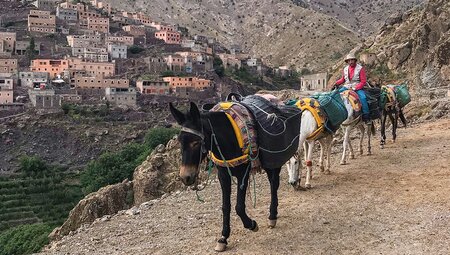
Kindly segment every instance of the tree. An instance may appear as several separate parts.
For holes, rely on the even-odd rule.
[[[25,173],[27,175],[35,175],[46,172],[50,169],[49,168],[45,162],[43,160],[36,156],[28,157],[29,156],[24,156],[20,158],[20,164],[19,168],[21,172]]]
[[[29,60],[33,60],[35,58],[36,54],[35,47],[36,47],[34,37],[31,37],[29,45],[26,50],[26,53]]]
[[[223,77],[224,73],[223,61],[218,57],[214,57],[213,63],[213,67],[215,72],[219,77]]]
[[[132,45],[129,49],[130,53],[135,54],[137,54],[143,51],[144,49],[141,47],[136,45]]]

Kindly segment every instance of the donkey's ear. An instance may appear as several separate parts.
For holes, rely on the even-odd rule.
[[[198,108],[196,104],[192,102],[190,102],[190,114],[194,121],[195,122],[201,121],[200,120],[200,113]]]
[[[173,116],[177,122],[178,124],[182,125],[186,120],[186,118],[184,114],[180,111],[174,107],[172,103],[169,103],[169,107],[171,112]]]

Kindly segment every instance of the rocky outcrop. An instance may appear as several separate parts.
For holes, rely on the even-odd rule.
[[[90,194],[80,201],[70,213],[68,218],[61,227],[56,228],[48,237],[52,240],[57,240],[73,231],[74,231],[84,224],[90,224],[96,219],[106,215],[114,214],[121,210],[127,209],[131,207],[133,202],[132,192],[133,184],[126,179],[124,182],[117,184],[104,187],[98,191]]]
[[[162,145],[157,146],[155,149],[140,166],[136,168],[133,178],[134,186],[134,202],[137,206],[142,203],[156,198],[167,192],[169,192],[181,187],[181,182],[177,181],[178,171],[180,166],[181,152],[180,145],[175,138],[168,142],[166,146]]]
[[[387,63],[388,68],[399,77],[412,81],[411,86],[416,92],[422,93],[421,91],[433,88],[438,88],[447,86],[450,81],[450,2],[447,0],[431,0],[421,8],[401,16],[397,15],[390,20],[387,25],[383,27],[375,38],[374,44],[370,47],[370,51],[376,52],[378,56],[382,56],[381,63]]]
[[[388,62],[387,66],[391,69],[395,69],[398,67],[407,60],[411,53],[412,44],[410,42],[406,42],[395,46],[391,53],[391,57]]]

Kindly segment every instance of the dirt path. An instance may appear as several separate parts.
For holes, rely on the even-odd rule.
[[[397,144],[389,142],[383,151],[379,148],[376,140],[372,156],[359,156],[348,165],[339,166],[339,154],[332,154],[332,175],[316,175],[312,182],[313,188],[308,191],[294,191],[287,183],[287,172],[283,171],[280,193],[278,226],[274,229],[266,229],[269,200],[268,183],[264,175],[256,176],[257,204],[255,209],[247,202],[249,215],[261,224],[259,232],[255,233],[245,230],[236,214],[232,212],[232,230],[228,249],[224,254],[429,254],[450,254],[450,119],[418,125],[399,131]],[[196,202],[194,191],[185,191],[168,196],[147,209],[142,209],[139,215],[114,215],[110,221],[98,222],[56,243],[48,254],[212,254],[216,239],[221,235],[221,198],[219,186],[217,181],[200,193],[206,203]]]

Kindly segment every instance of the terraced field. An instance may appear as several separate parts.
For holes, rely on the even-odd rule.
[[[82,197],[82,191],[75,174],[58,172],[46,175],[37,178],[23,175],[19,175],[12,177],[0,177],[0,232],[19,225],[37,223],[44,223],[50,226],[56,226],[62,224],[69,212]]]

